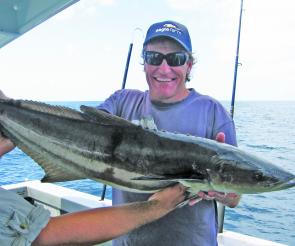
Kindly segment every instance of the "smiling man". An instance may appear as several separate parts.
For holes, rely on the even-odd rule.
[[[150,98],[153,101],[158,101],[164,103],[171,103],[179,101],[187,97],[189,93],[185,83],[191,71],[193,63],[193,58],[191,54],[191,44],[189,35],[180,31],[187,29],[178,23],[179,28],[173,24],[163,24],[163,28],[157,28],[157,23],[149,29],[143,48],[144,68],[146,75],[147,82],[149,86]],[[164,34],[169,33],[172,35],[168,38]],[[181,43],[179,38],[184,39]]]
[[[187,88],[187,83],[190,79],[190,75],[194,60],[192,53],[192,47],[189,32],[185,26],[172,20],[152,24],[148,30],[143,46],[142,54],[144,61],[144,70],[149,90],[144,92],[137,90],[121,90],[116,92],[100,105],[97,108],[134,122],[140,122],[143,118],[153,119],[158,129],[173,132],[186,134],[213,139],[230,144],[236,145],[235,127],[231,118],[219,102],[208,96],[203,95],[192,89]],[[113,241],[113,245],[120,246],[124,245],[135,246],[139,245],[144,246],[156,245],[161,246],[177,246],[182,245],[193,246],[197,245],[204,246],[212,246],[217,245],[217,216],[215,199],[230,207],[236,206],[239,201],[239,196],[232,194],[222,194],[211,190],[208,194],[200,191],[199,195],[203,200],[192,206],[185,206],[175,210],[164,218],[136,230]],[[120,204],[128,202],[146,200],[148,195],[122,191],[117,189],[113,189],[113,204]]]

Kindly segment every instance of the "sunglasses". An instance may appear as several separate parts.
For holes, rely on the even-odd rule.
[[[174,67],[181,66],[185,64],[189,58],[189,56],[187,53],[183,52],[177,52],[169,53],[165,55],[161,53],[153,51],[144,51],[143,56],[144,60],[147,64],[157,66],[161,65],[164,59],[166,60],[166,61],[169,66]]]

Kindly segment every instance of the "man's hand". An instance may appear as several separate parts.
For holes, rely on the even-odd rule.
[[[13,144],[11,140],[3,136],[1,130],[0,133],[0,157],[6,153],[12,150],[13,148],[14,150],[15,145]]]
[[[149,201],[153,200],[158,201],[159,205],[160,208],[165,210],[168,212],[172,210],[180,203],[184,200],[185,196],[186,187],[180,184],[177,184],[177,185],[163,189],[163,190],[156,193],[152,195],[149,199]]]
[[[237,206],[240,200],[240,196],[234,193],[225,193],[214,191],[208,191],[207,193],[202,191],[201,191],[197,193],[199,197],[205,200],[212,200],[214,199],[219,202],[227,206],[232,208]],[[216,141],[223,143],[225,142],[225,135],[223,132],[219,132],[216,136]],[[193,205],[194,203],[194,201],[192,201],[188,204]]]
[[[208,191],[207,193],[200,191],[199,193],[198,191],[198,196],[205,200],[212,200],[214,199],[219,202],[227,206],[232,208],[237,206],[240,200],[240,196],[234,193],[225,193],[213,191]]]

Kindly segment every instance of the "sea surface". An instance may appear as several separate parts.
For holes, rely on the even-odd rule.
[[[295,101],[287,102],[270,102],[262,101],[256,102],[253,101],[249,102],[237,102],[235,106],[235,113],[234,117],[237,131],[238,144],[240,148],[267,159],[293,173],[295,173]],[[287,190],[255,195],[244,195],[239,205],[235,209],[226,208],[224,229],[262,238],[289,245],[295,245],[295,188]],[[0,185],[22,182],[27,179],[30,180],[41,179],[44,174],[43,170],[29,157],[17,148],[0,159]],[[57,183],[63,186],[96,195],[101,195],[102,184],[89,180],[79,180],[76,181]],[[95,106],[99,102],[49,102],[53,104],[60,104],[77,109],[81,104]],[[107,187],[106,197],[111,199],[111,188]],[[229,102],[223,102],[224,106],[229,109]]]

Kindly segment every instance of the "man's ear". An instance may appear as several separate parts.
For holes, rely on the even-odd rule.
[[[193,64],[192,60],[188,60],[190,61],[187,61],[188,69],[187,70],[187,74],[190,74]]]

